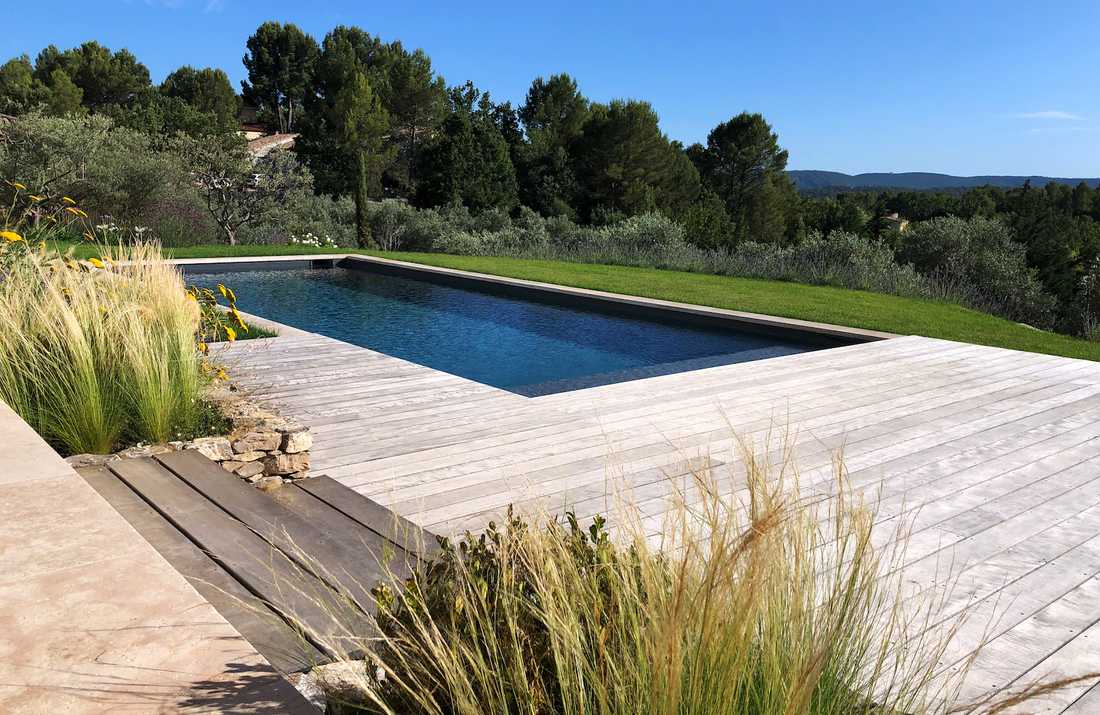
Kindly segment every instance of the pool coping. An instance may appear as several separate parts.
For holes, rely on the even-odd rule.
[[[334,253],[320,254],[183,259],[172,259],[172,263],[182,267],[226,264],[319,263],[332,265],[345,262],[358,262],[497,286],[525,289],[560,296],[607,302],[630,307],[734,323],[744,326],[791,332],[799,332],[856,342],[870,342],[902,337],[898,334],[797,319],[631,295],[493,275],[359,254]],[[286,328],[272,322],[269,327]]]

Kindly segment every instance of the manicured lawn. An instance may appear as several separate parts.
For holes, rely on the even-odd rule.
[[[334,253],[362,253],[423,264],[599,290],[910,335],[918,335],[1100,361],[1100,344],[1037,330],[949,303],[900,297],[839,288],[641,268],[488,257],[454,256],[450,255],[281,246],[197,246],[165,250],[176,258]],[[84,256],[93,246],[77,246]]]

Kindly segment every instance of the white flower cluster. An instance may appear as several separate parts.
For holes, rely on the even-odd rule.
[[[109,222],[95,225],[95,229],[99,232],[104,234],[108,234],[124,232],[128,232],[139,238],[149,231],[149,227],[141,226],[125,227],[117,225],[113,220]]]
[[[317,236],[308,231],[304,236],[300,237],[292,234],[288,242],[292,245],[297,245],[317,247],[338,248],[338,244],[329,236]]]

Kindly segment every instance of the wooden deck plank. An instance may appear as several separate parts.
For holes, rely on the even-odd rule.
[[[979,614],[1001,618],[992,647],[993,661],[1013,664],[976,677],[1019,677],[1045,663],[1056,669],[1067,664],[1059,653],[1087,653],[1100,661],[1100,648],[1086,647],[1093,632],[1085,618],[1073,622],[1077,635],[1067,643],[1055,637],[1048,623],[1065,607],[1092,616],[1081,589],[1100,576],[1100,479],[1100,371],[1096,363],[916,337],[904,338],[685,372],[527,399],[416,365],[326,339],[284,343],[282,351],[241,357],[242,367],[278,378],[268,383],[271,399],[305,421],[316,420],[315,468],[330,474],[335,491],[364,494],[422,525],[444,530],[481,527],[512,500],[531,508],[573,506],[583,515],[605,511],[619,481],[630,490],[648,526],[663,519],[672,482],[685,479],[689,461],[715,457],[732,493],[738,489],[737,437],[747,439],[768,458],[777,459],[782,449],[765,441],[789,420],[802,488],[831,495],[831,453],[843,447],[851,485],[882,495],[877,530],[885,534],[899,519],[912,520],[915,579],[938,587],[942,564],[958,558],[960,592],[951,595],[951,609],[976,604]],[[1080,709],[1100,699],[1100,691],[1087,684],[1053,703]],[[996,657],[1025,631],[1034,647],[1018,659]],[[973,628],[962,636],[956,655],[976,638]],[[318,354],[330,354],[314,372],[309,362]]]
[[[369,611],[374,606],[370,589],[387,576],[385,570],[378,562],[377,557],[387,548],[385,541],[375,533],[367,531],[351,532],[334,529],[322,529],[295,513],[282,507],[268,496],[227,472],[195,451],[186,450],[156,456],[157,461],[194,489],[298,562],[300,566],[331,582],[356,601],[362,609]]]
[[[297,487],[323,502],[402,548],[423,558],[431,558],[439,552],[435,535],[409,521],[397,513],[382,506],[353,490],[323,475],[300,482]]]
[[[303,671],[329,660],[270,609],[264,601],[248,590],[109,470],[104,468],[83,468],[77,472],[102,496],[246,639],[280,672],[287,673]]]
[[[118,461],[109,465],[112,471],[192,541],[221,564],[241,583],[292,622],[321,639],[333,638],[342,633],[348,623],[356,623],[358,615],[331,598],[331,592],[316,579],[305,574],[297,565],[242,523],[213,504],[157,462],[145,458]]]

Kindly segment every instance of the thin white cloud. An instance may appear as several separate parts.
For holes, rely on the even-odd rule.
[[[224,0],[207,0],[204,9],[204,13],[210,13],[214,12],[219,13],[224,9]]]
[[[1046,110],[1034,112],[1022,113],[1015,115],[1019,118],[1024,119],[1066,120],[1073,121],[1081,121],[1085,118],[1080,115],[1068,112],[1056,110]]]

